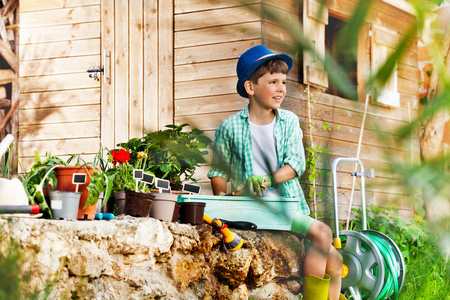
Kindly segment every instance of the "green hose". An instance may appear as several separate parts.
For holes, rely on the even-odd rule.
[[[385,274],[384,288],[375,300],[386,299],[392,295],[393,299],[398,300],[399,290],[398,278],[400,272],[398,264],[395,255],[392,250],[390,246],[386,241],[379,237],[369,234],[365,234],[377,247],[382,255],[384,259],[384,266],[387,271]]]
[[[380,252],[383,257],[384,266],[376,266],[373,270],[374,275],[377,276],[378,272],[378,267],[382,267],[386,270],[384,278],[384,285],[382,290],[376,298],[375,300],[383,300],[388,298],[398,300],[399,292],[399,285],[398,280],[400,272],[400,268],[398,264],[394,253],[390,245],[383,239],[377,236],[365,233],[367,234],[363,234],[370,239],[376,246]],[[360,296],[364,299],[367,295],[367,291],[365,294],[364,291]],[[345,246],[346,239],[347,238],[341,237]],[[362,251],[368,250],[363,247]]]

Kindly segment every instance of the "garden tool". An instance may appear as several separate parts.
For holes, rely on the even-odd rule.
[[[303,300],[328,300],[328,296],[330,279],[329,275],[325,274],[325,278],[320,278],[316,276],[310,274],[309,276],[304,278],[303,291]]]
[[[5,213],[9,214],[12,213],[22,213],[37,214],[41,211],[39,205],[0,205],[0,214]]]
[[[212,218],[206,215],[204,215],[204,222],[205,222],[212,226],[212,228],[216,231],[220,233],[224,236],[224,244],[228,251],[232,252],[236,251],[242,247],[243,243],[243,241],[240,236],[229,230],[227,224],[226,224],[215,218]]]
[[[341,254],[343,258],[342,284],[341,289],[347,296],[351,294],[353,299],[375,300],[391,298],[389,299],[396,299],[404,281],[406,267],[401,252],[397,246],[389,237],[382,233],[372,230],[367,230],[366,208],[365,197],[365,177],[374,177],[374,172],[364,171],[362,162],[356,158],[338,158],[333,162],[332,169],[332,173],[335,219],[335,233],[334,246]],[[336,167],[341,162],[357,163],[360,168],[360,172],[355,172],[350,175],[360,177],[361,191],[362,232],[350,231],[339,231],[339,216],[338,218]]]

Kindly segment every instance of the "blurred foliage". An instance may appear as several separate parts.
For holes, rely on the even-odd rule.
[[[426,106],[422,107],[420,113],[409,122],[396,131],[394,149],[411,149],[414,138],[416,142],[423,130],[424,125],[439,112],[448,111],[450,107],[450,74],[446,73],[445,50],[448,45],[442,42],[445,32],[434,29],[432,21],[436,21],[435,9],[446,1],[440,0],[413,0],[409,2],[415,11],[412,20],[406,33],[402,34],[394,50],[378,70],[371,70],[365,81],[367,92],[386,83],[397,68],[397,64],[407,52],[411,42],[417,42],[417,37],[425,45],[432,64],[432,74],[438,77],[439,93],[433,94],[433,98],[427,97]],[[450,158],[446,155],[427,161],[418,159],[417,147],[415,146],[414,160],[403,152],[401,156],[396,156],[391,153],[386,153],[386,159],[390,162],[389,167],[385,171],[398,180],[391,180],[396,187],[403,189],[405,195],[410,197],[412,205],[416,208],[419,215],[428,217],[432,207],[449,208],[450,178],[449,172]],[[352,53],[356,59],[359,34],[367,22],[367,17],[376,1],[372,0],[360,0],[353,13],[347,20],[338,33],[337,53],[345,48],[347,53]],[[314,44],[304,32],[301,22],[292,22],[273,9],[263,7],[263,16],[283,28],[287,28],[293,39],[292,49],[286,49],[293,53],[314,52]],[[330,81],[335,85],[346,98],[351,99],[355,96],[351,88],[351,82],[346,73],[346,66],[338,64],[329,52],[322,56],[315,52],[313,57],[323,65]],[[432,232],[441,238],[441,246],[445,249],[450,248],[449,211],[441,214],[435,214],[430,219]],[[320,16],[327,0],[321,0],[322,8],[316,13]],[[301,0],[298,5],[303,5]]]

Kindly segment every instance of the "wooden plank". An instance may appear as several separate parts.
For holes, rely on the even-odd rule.
[[[407,94],[416,95],[418,94],[418,81],[416,80],[411,80],[405,79],[400,77],[400,78],[397,79],[398,86],[397,87],[398,92]]]
[[[4,86],[0,86],[0,99],[3,99],[7,97],[6,88]],[[1,79],[1,75],[0,77]]]
[[[155,99],[159,99],[158,80],[158,70],[159,66],[158,51],[158,41],[159,37],[158,24],[158,0],[153,0],[149,1],[144,1],[144,66],[144,88],[143,95],[144,99],[151,99],[154,101],[144,101],[144,107],[143,111],[144,117],[144,128],[148,131],[154,131],[158,130],[159,110],[159,102]]]
[[[12,51],[10,46],[2,40],[0,38],[0,57],[2,57],[16,73],[19,69],[19,62],[14,52]]]
[[[51,107],[72,106],[85,105],[100,104],[100,88],[89,88],[91,89],[56,91],[50,92],[28,93],[22,94],[19,109],[33,109]]]
[[[373,42],[390,47],[395,49],[401,38],[402,38],[396,31],[377,26],[373,26]]]
[[[88,122],[64,123],[51,124],[37,125],[31,125],[27,126],[20,131],[20,142],[27,141],[35,141],[52,140],[59,139],[61,140],[79,138],[85,138],[100,137],[100,121],[86,121]]]
[[[0,85],[2,85],[7,84],[12,82],[14,78],[14,74],[13,70],[7,69],[0,69]]]
[[[49,75],[36,77],[25,77],[20,79],[21,84],[20,88],[21,93],[52,91],[60,90],[77,89],[90,88],[99,87],[99,82],[91,78],[89,78],[87,73],[76,73],[72,74]]]
[[[104,76],[102,76],[101,93],[101,137],[103,145],[109,149],[113,149],[115,146],[114,134],[115,126],[114,127],[115,105],[114,93],[115,89],[115,65],[114,28],[114,18],[115,14],[114,3],[108,0],[102,0],[101,23],[102,63],[104,67]],[[98,48],[100,50],[100,44]]]
[[[220,26],[243,23],[247,22],[260,21],[261,19],[261,4],[256,4],[258,5],[243,6],[227,8],[202,11],[197,11],[185,14],[181,14],[175,15],[174,27],[176,32],[181,31],[197,29],[209,27]]]
[[[115,43],[115,59],[113,60],[115,65],[115,96],[115,106],[114,117],[115,127],[114,131],[115,137],[115,143],[126,141],[129,139],[128,131],[129,121],[129,71],[128,67],[129,63],[129,52],[128,31],[129,15],[128,0],[119,0],[115,2],[115,35],[114,39]]]
[[[346,99],[327,94],[315,89],[311,91],[314,97],[314,101],[322,105],[340,108],[348,110],[352,112],[357,112],[362,113],[364,110],[364,103],[353,101]],[[369,105],[368,109],[368,113],[374,117],[378,117],[392,119],[396,119],[402,121],[409,121],[409,114],[407,109],[403,108],[391,109],[374,105]],[[288,94],[290,97],[302,100],[306,100],[306,94],[304,91],[304,86],[300,84],[294,82],[288,81]]]
[[[174,10],[175,14],[185,13],[189,12],[198,11],[208,10],[238,6],[256,3],[261,3],[261,0],[230,0],[226,1],[218,0],[211,0],[207,1],[201,0],[174,0]]]
[[[144,63],[143,42],[143,25],[144,27],[142,8],[143,10],[143,0],[132,0],[129,2],[130,8],[130,18],[129,39],[131,47],[130,48],[129,74],[130,104],[130,123],[128,127],[130,137],[141,137],[143,134],[143,110],[144,106],[143,89],[143,67]]]
[[[238,112],[236,111],[230,111],[228,112],[224,112],[212,114],[203,114],[187,115],[179,116],[175,117],[175,123],[178,124],[188,123],[193,127],[198,128],[202,130],[215,130],[222,122],[224,120],[228,117]]]
[[[283,1],[273,0],[264,0],[262,1],[264,5],[269,5],[277,9],[280,9],[293,14],[297,14],[298,15],[300,10],[299,5],[300,2],[297,0],[287,0]]]
[[[50,10],[27,12],[21,13],[21,21],[20,26],[21,30],[27,28],[48,26],[63,25],[78,23],[84,23],[89,22],[100,21],[100,5],[93,5],[89,6],[85,6],[81,7],[69,8]]]
[[[100,46],[100,41],[99,37],[94,39],[78,40],[73,40],[40,44],[36,44],[20,45],[20,61],[22,62],[27,60],[40,59],[50,59],[68,57],[82,56],[87,55],[95,55],[99,54]]]
[[[43,1],[29,0],[20,0],[20,12],[38,11],[65,8],[91,5],[100,4],[100,0],[47,0]]]
[[[290,29],[297,28],[300,24],[300,10],[298,7],[298,3],[294,5],[290,4],[289,5],[289,1],[283,2],[277,1],[281,4],[275,4],[267,5],[265,2],[262,7],[262,17],[264,22],[270,23],[286,29]],[[293,7],[282,6],[281,3],[286,4]],[[273,0],[269,1],[272,2]]]
[[[18,171],[20,176],[23,172],[21,171],[29,172],[34,163],[34,156],[30,157],[20,157],[20,166],[21,166]],[[95,154],[83,154],[85,155],[81,155],[81,157],[84,161],[88,162],[92,162],[94,160]],[[67,161],[70,157],[71,156],[65,155],[60,155],[57,157],[60,157],[63,161]],[[45,152],[40,154],[41,156],[45,156]],[[23,166],[23,171],[22,169]]]
[[[411,66],[403,64],[399,64],[399,67],[397,72],[397,76],[400,78],[402,78],[417,82],[417,86],[419,85],[418,80],[419,82],[419,71],[417,66]]]
[[[231,60],[223,60],[211,62],[200,63],[184,65],[175,67],[175,82],[179,82],[196,80],[212,78],[216,78],[227,77],[236,75],[236,69],[237,59],[233,59]]]
[[[0,109],[10,108],[11,106],[11,100],[9,99],[4,98],[0,98]],[[2,116],[0,119],[1,120],[3,121],[4,118]]]
[[[234,94],[236,86],[236,77],[225,77],[227,78],[212,79],[208,79],[204,80],[183,82],[175,83],[174,86],[175,93],[174,95],[175,99],[187,98],[208,96],[226,94]]]
[[[362,122],[363,114],[359,113],[352,112],[344,108],[335,108],[319,105],[321,104],[312,104],[312,113],[315,119],[319,119],[332,124],[345,125],[360,128]],[[379,130],[383,132],[391,132],[400,126],[405,125],[406,123],[396,119],[380,118],[376,116],[373,116],[368,113],[366,117],[365,124],[365,128],[369,130]],[[299,112],[306,111],[300,106],[296,106],[298,107],[292,109],[293,112]]]
[[[20,73],[21,77],[25,77],[43,75],[47,75],[66,74],[71,73],[86,72],[89,66],[100,66],[100,55],[91,55],[89,56],[76,57],[60,58],[39,60],[25,61],[21,61],[20,66]]]
[[[38,124],[40,125],[45,124],[64,123],[71,122],[94,121],[100,121],[100,109],[99,105],[81,105],[79,106],[63,107],[49,108],[20,110],[19,114],[21,122],[20,125],[25,126],[34,124]]]
[[[244,109],[247,105],[246,101],[236,93],[235,94],[204,97],[195,98],[181,99],[175,101],[175,116],[193,115],[198,114],[218,113],[223,112],[240,110]]]
[[[100,140],[97,138],[85,138],[83,139],[52,140],[38,142],[34,141],[24,141],[19,144],[19,148],[20,158],[25,157],[34,157],[35,151],[39,153],[45,154],[46,152],[50,152],[54,155],[60,156],[74,154],[93,154],[97,153],[100,148]]]
[[[237,59],[243,53],[248,49],[254,46],[258,45],[262,43],[262,39],[255,39],[257,40],[242,41],[214,44],[209,45],[195,46],[183,48],[176,48],[174,57],[175,59],[174,66],[180,65],[212,61],[217,61],[229,59]]]
[[[193,30],[191,31],[175,32],[175,47],[177,48],[219,43],[235,41],[256,39],[261,37],[261,22],[253,22],[251,23],[239,24]]]
[[[264,28],[263,40],[269,42],[267,43],[273,42],[277,46],[278,52],[285,52],[296,57],[295,53],[297,53],[297,49],[292,46],[295,45],[295,41],[290,31],[276,25],[267,22],[263,22]],[[271,49],[272,51],[272,46]]]
[[[164,128],[165,125],[174,123],[174,110],[173,105],[174,95],[173,84],[174,86],[173,57],[174,42],[173,33],[173,16],[174,8],[173,1],[169,1],[159,0],[159,25],[158,23],[159,31],[159,71],[159,113],[160,111],[159,120],[159,129]]]
[[[75,40],[94,38],[100,38],[100,22],[91,22],[89,23],[84,23],[65,25],[37,28],[27,28],[21,30],[20,40],[20,44],[24,44],[43,43],[60,41]]]

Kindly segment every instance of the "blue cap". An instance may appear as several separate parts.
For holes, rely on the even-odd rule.
[[[249,49],[241,55],[238,61],[236,69],[238,80],[236,88],[238,93],[244,98],[248,98],[248,95],[244,87],[244,83],[248,80],[252,73],[261,65],[268,60],[278,58],[284,61],[287,65],[290,71],[293,65],[293,60],[289,55],[285,54],[276,54],[263,45],[258,45]]]

